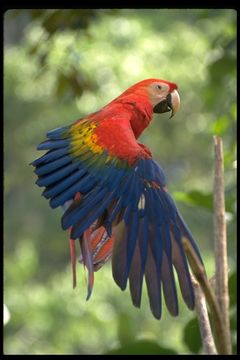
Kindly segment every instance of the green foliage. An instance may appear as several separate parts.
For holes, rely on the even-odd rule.
[[[230,305],[231,307],[236,305],[237,288],[237,277],[236,272],[233,272],[229,278],[229,291]]]
[[[213,212],[213,194],[211,193],[206,193],[196,190],[191,190],[193,191],[185,192],[186,193],[180,192],[174,192],[174,197],[176,201],[180,201],[188,205],[201,207],[206,210]],[[235,208],[234,208],[236,204],[235,189],[228,189],[230,190],[226,190],[227,197],[225,207],[227,212],[232,214],[233,217],[235,213]]]
[[[237,354],[237,336],[236,332],[237,324],[237,313],[236,309],[237,303],[236,305],[237,297],[237,275],[235,270],[230,276],[229,279],[229,289],[230,309],[230,323],[232,340],[233,348],[233,354]]]
[[[170,121],[167,114],[157,116],[141,140],[151,148],[155,158],[164,169],[168,179],[168,187],[199,245],[209,276],[213,275],[214,267],[212,215],[213,151],[212,134],[218,134],[223,137],[225,162],[226,206],[227,211],[229,263],[231,271],[235,271],[236,253],[236,14],[233,10],[205,9],[194,10],[164,9],[97,9],[55,10],[34,9],[9,11],[5,14],[4,95],[4,239],[4,280],[5,284],[4,301],[9,312],[5,325],[4,350],[5,354],[106,354],[111,353],[148,354],[201,353],[196,321],[179,296],[180,316],[172,319],[164,306],[162,319],[158,322],[151,316],[145,286],[140,310],[132,307],[129,293],[120,291],[112,280],[110,265],[96,273],[94,290],[91,300],[86,302],[86,276],[81,265],[78,266],[79,287],[74,292],[71,288],[70,259],[66,233],[61,230],[60,224],[61,210],[52,211],[34,183],[36,179],[31,168],[28,164],[38,156],[36,146],[50,129],[70,123],[98,109],[118,95],[131,84],[148,77],[157,77],[178,83],[182,103],[181,111]],[[230,276],[231,320],[233,343],[236,347],[236,286],[235,275]]]
[[[174,349],[170,348],[165,348],[161,347],[155,343],[154,342],[146,341],[136,341],[120,348],[109,352],[105,355],[177,355],[177,353]]]
[[[174,197],[177,201],[181,201],[189,205],[194,206],[199,206],[203,208],[212,212],[213,210],[213,198],[212,193],[205,194],[202,192],[195,190],[191,190],[193,191],[185,192],[186,193],[180,192],[174,192]]]
[[[202,346],[201,337],[197,319],[196,317],[192,319],[186,324],[186,325],[184,329],[183,339],[185,343],[188,347],[191,352],[197,354],[201,350]]]

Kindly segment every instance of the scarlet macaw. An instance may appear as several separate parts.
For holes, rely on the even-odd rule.
[[[94,273],[111,257],[113,279],[122,290],[126,288],[128,279],[133,304],[140,308],[143,278],[145,276],[151,311],[158,320],[161,316],[161,296],[162,288],[168,310],[174,316],[178,315],[178,303],[173,267],[175,267],[184,301],[190,309],[194,309],[194,294],[186,257],[183,249],[182,238],[187,237],[202,264],[201,256],[189,230],[167,190],[164,172],[157,162],[152,157],[150,149],[137,141],[144,129],[150,124],[153,114],[172,111],[171,117],[179,110],[180,100],[176,84],[158,79],[148,79],[139,82],[126,90],[119,96],[101,109],[69,125],[47,132],[47,140],[38,145],[37,150],[49,150],[45,154],[32,163],[38,176],[37,185],[45,188],[42,195],[49,200],[52,209],[62,205],[64,212],[61,221],[63,230],[70,229],[70,245],[73,273],[73,286],[76,286],[76,269],[75,240],[79,239],[81,250],[81,261],[87,267],[89,276],[87,300],[92,293]]]

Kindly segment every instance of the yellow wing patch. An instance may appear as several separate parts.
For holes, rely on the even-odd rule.
[[[75,124],[71,127],[70,131],[71,143],[72,147],[71,152],[75,156],[79,156],[83,154],[84,152],[89,151],[89,150],[95,154],[101,154],[104,150],[102,147],[97,144],[97,136],[93,133],[95,128],[97,127],[97,125],[93,123],[88,123],[84,122],[84,123]]]

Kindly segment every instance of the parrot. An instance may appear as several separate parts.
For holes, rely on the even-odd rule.
[[[176,272],[182,297],[187,307],[192,311],[195,305],[194,292],[187,257],[184,250],[183,239],[188,241],[199,261],[203,264],[200,252],[191,232],[179,211],[167,188],[165,174],[158,162],[154,160],[150,149],[137,140],[150,124],[154,114],[171,112],[170,119],[176,114],[180,107],[180,97],[178,91],[178,86],[174,83],[156,78],[151,78],[140,81],[131,86],[120,95],[99,110],[69,124],[47,132],[46,139],[37,146],[37,150],[46,152],[31,163],[37,176],[36,184],[44,189],[42,196],[49,200],[50,208],[62,207],[61,228],[69,231],[69,240],[73,282],[73,287],[76,287],[76,239],[80,247],[80,257],[78,261],[87,269],[88,278],[87,293],[87,301],[90,297],[93,289],[94,273],[111,259],[112,277],[121,290],[125,290],[128,284],[132,303],[137,308],[141,308],[142,291],[144,278],[148,296],[150,309],[155,319],[160,319],[162,314],[162,296],[170,315],[175,316],[179,314],[178,296],[174,271]]]

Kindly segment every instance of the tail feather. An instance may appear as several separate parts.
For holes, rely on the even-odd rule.
[[[82,237],[80,240],[80,244],[83,260],[84,265],[87,267],[88,273],[88,288],[86,300],[88,300],[90,297],[92,292],[94,280],[94,276],[93,259],[91,250],[89,244],[89,239],[90,235],[91,235],[89,231],[85,231],[87,232],[84,232]]]
[[[145,273],[145,277],[150,306],[152,313],[153,314],[155,318],[160,319],[161,317],[162,306],[161,301],[161,284],[158,277],[158,272],[155,260],[154,259],[154,255],[152,254],[152,250],[150,246],[148,246],[147,260],[146,264]]]
[[[133,212],[130,214],[130,218],[128,223],[127,224],[128,229],[127,242],[127,261],[125,271],[125,282],[126,284],[129,276],[130,267],[135,250],[137,239],[138,229],[139,223],[138,214],[137,212]]]
[[[111,256],[112,255],[113,237],[109,237],[104,227],[101,227],[96,230],[93,231],[91,238],[91,248],[93,255],[93,259],[94,269],[95,271],[99,269],[100,269]]]
[[[113,232],[114,238],[114,243],[112,257],[112,274],[115,281],[119,287],[123,290],[126,288],[125,271],[127,264],[127,228],[124,221],[122,221],[115,227]]]
[[[202,264],[203,266],[203,261],[201,255],[197,246],[189,229],[179,212],[177,209],[177,222],[178,226],[181,231],[182,235],[186,236],[186,237],[190,242],[198,258]]]
[[[141,298],[142,286],[143,278],[141,268],[141,255],[140,250],[138,242],[133,256],[129,276],[129,282],[130,292],[132,300],[133,305],[137,307],[140,307],[141,302]]]
[[[194,309],[194,293],[192,284],[186,258],[181,241],[181,233],[180,233],[178,228],[176,227],[175,226],[174,231],[171,231],[172,248],[173,264],[177,272],[179,282],[183,298],[185,302],[190,309]]]
[[[137,307],[140,307],[141,301],[141,295],[142,291],[143,279],[145,271],[147,257],[148,245],[148,225],[145,217],[139,217],[138,239],[132,262],[129,276],[130,286],[130,290],[133,304]]]
[[[178,316],[178,303],[177,294],[174,275],[173,269],[172,250],[172,246],[169,227],[167,223],[165,223],[162,230],[163,249],[162,268],[162,273],[163,292],[166,304],[167,307],[170,313],[174,316]]]

